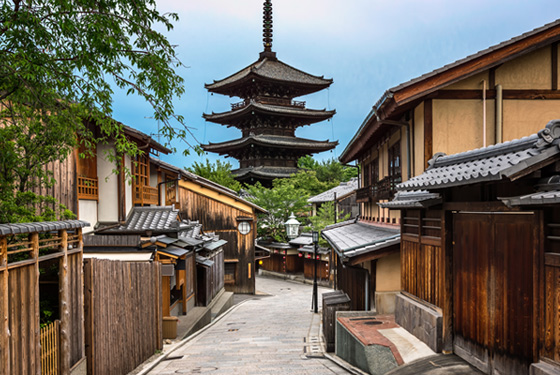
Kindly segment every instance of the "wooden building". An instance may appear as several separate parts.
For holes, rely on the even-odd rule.
[[[560,148],[560,120],[554,120],[538,133],[527,137],[453,155],[436,154],[425,172],[397,186],[402,192],[391,202],[382,205],[386,208],[400,209],[402,216],[402,292],[397,298],[396,321],[437,351],[447,350],[452,351],[488,374],[554,374],[560,371],[558,312],[560,286],[558,282],[560,198]]]
[[[357,191],[357,201],[360,205],[360,223],[401,225],[401,211],[391,210],[380,204],[394,199],[397,185],[423,173],[436,152],[457,153],[523,137],[535,133],[551,118],[560,118],[560,95],[558,90],[560,21],[556,21],[467,57],[389,89],[379,99],[341,155],[339,160],[344,164],[356,160],[361,166],[361,186]],[[425,234],[417,239],[416,245],[435,251],[440,240],[429,234],[439,229],[439,215],[428,212],[421,219]],[[395,295],[403,287],[400,277],[385,277],[385,282],[392,280],[386,287]],[[397,262],[392,272],[400,273]],[[373,269],[367,276],[373,280]],[[433,199],[428,194],[425,204]],[[400,248],[404,255],[405,244]],[[368,268],[366,263],[358,268]],[[354,283],[362,283],[357,278]],[[407,222],[403,226],[413,225]]]
[[[38,374],[42,371],[58,371],[63,374],[84,373],[86,364],[84,337],[84,284],[82,270],[82,230],[88,223],[76,220],[67,221],[0,225],[0,332],[0,375],[19,374]],[[46,301],[50,307],[54,299],[52,311],[55,321],[41,329],[41,311]],[[54,293],[47,294],[44,288],[54,286]],[[48,272],[51,268],[57,272]]]
[[[221,143],[202,145],[204,150],[229,156],[239,160],[240,168],[233,171],[236,179],[243,182],[254,183],[259,181],[266,186],[271,185],[272,179],[288,177],[297,171],[297,161],[300,157],[333,149],[339,142],[319,141],[295,137],[296,128],[330,119],[336,111],[306,109],[305,102],[292,100],[297,97],[313,93],[327,88],[332,84],[332,80],[314,76],[294,68],[278,60],[272,49],[272,2],[268,0],[264,2],[264,50],[256,62],[228,77],[204,86],[212,93],[240,97],[243,101],[231,105],[231,111],[221,113],[203,114],[207,121],[238,128],[242,133],[242,138]]]
[[[359,207],[356,201],[356,191],[358,188],[358,178],[353,178],[346,182],[342,182],[337,186],[315,196],[309,198],[307,202],[312,204],[312,213],[313,217],[317,214],[317,210],[325,203],[329,202],[333,202],[337,218],[346,216],[350,214],[350,218],[356,218],[359,214]]]
[[[241,198],[232,190],[184,170],[158,160],[151,161],[159,172],[160,200],[170,204],[174,204],[183,220],[198,220],[206,232],[213,232],[228,243],[224,245],[225,279],[226,290],[238,293],[255,293],[255,247],[257,214],[267,212],[258,206]]]

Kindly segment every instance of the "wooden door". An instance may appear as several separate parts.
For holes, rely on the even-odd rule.
[[[456,213],[453,218],[453,225],[454,311],[454,351],[459,355],[488,374],[527,374],[529,365],[533,362],[536,316],[534,309],[534,270],[538,248],[536,241],[537,215],[524,214]]]

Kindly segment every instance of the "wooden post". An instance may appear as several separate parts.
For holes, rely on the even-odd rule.
[[[72,323],[76,325],[80,323],[81,329],[81,358],[85,358],[85,332],[84,305],[84,285],[83,252],[83,241],[82,228],[78,228],[77,231],[79,241],[77,246],[81,250],[77,256],[79,257],[78,264],[79,271],[75,271],[79,273],[78,298],[78,303],[80,315],[77,320]]]
[[[40,336],[40,307],[39,284],[39,278],[40,274],[39,267],[39,232],[29,234],[32,250],[32,256],[34,261],[35,277],[33,289],[35,306],[35,318],[33,322],[33,340],[35,343],[34,348],[34,352],[30,353],[32,368],[34,368],[37,375],[41,375]]]
[[[59,289],[60,317],[61,322],[60,329],[60,366],[62,374],[68,374],[70,371],[70,352],[69,321],[69,309],[68,305],[69,297],[68,262],[68,234],[66,230],[59,231],[61,251],[62,249],[64,255],[60,258],[59,269]]]
[[[10,368],[10,349],[9,345],[10,339],[9,314],[8,271],[7,265],[8,263],[7,252],[7,238],[4,236],[0,238],[0,292],[2,296],[1,307],[2,316],[0,316],[1,321],[0,338],[0,350],[1,358],[0,374],[7,375],[11,373]]]

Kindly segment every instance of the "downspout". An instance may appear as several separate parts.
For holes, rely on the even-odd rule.
[[[495,90],[496,90],[495,109],[496,114],[495,115],[495,130],[496,144],[502,143],[503,139],[502,140],[503,122],[503,90],[502,85],[496,85]]]
[[[369,282],[370,276],[369,271],[366,272],[365,285],[365,311],[369,311],[369,306],[370,302],[369,293],[370,293],[369,288]]]
[[[486,80],[482,80],[481,82],[483,85],[482,95],[483,111],[483,147],[486,147],[487,145],[486,135],[487,131],[486,130],[487,126],[486,117]]]

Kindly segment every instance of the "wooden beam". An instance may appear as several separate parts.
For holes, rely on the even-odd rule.
[[[34,261],[35,278],[33,287],[31,287],[34,294],[34,309],[35,316],[32,328],[30,326],[30,331],[29,333],[32,338],[32,341],[35,343],[33,352],[29,354],[32,365],[31,368],[35,368],[37,374],[41,374],[41,363],[40,340],[40,307],[39,284],[40,271],[39,268],[39,232],[30,233],[30,239],[32,251],[32,257]]]
[[[503,90],[503,100],[556,100],[560,99],[560,92],[557,90],[546,90],[524,89],[515,90],[512,89],[508,90]],[[460,89],[458,90],[439,90],[432,94],[429,98],[441,100],[482,100],[482,90]],[[487,90],[486,99],[495,99],[496,95],[496,90]]]
[[[395,244],[383,249],[375,251],[366,254],[360,255],[352,258],[346,263],[351,266],[352,266],[368,261],[374,260],[396,253],[400,251],[400,244]]]
[[[443,203],[443,209],[446,211],[461,211],[484,212],[521,212],[521,209],[517,207],[510,208],[501,202],[494,201],[492,202],[447,202]]]
[[[431,99],[424,101],[424,169],[428,168],[428,162],[433,156],[433,104]]]
[[[61,246],[64,255],[60,258],[59,267],[59,289],[60,319],[60,366],[62,374],[69,374],[71,365],[70,362],[70,326],[69,321],[70,317],[69,308],[69,300],[70,294],[69,290],[68,269],[68,234],[66,230],[60,230],[59,234]]]
[[[551,45],[551,89],[554,91],[558,90],[558,42],[556,42]]]
[[[442,220],[441,224],[442,232],[442,248],[444,259],[443,269],[442,274],[444,279],[443,282],[443,300],[442,313],[443,317],[442,328],[442,350],[446,352],[452,352],[453,348],[453,262],[453,258],[452,213],[447,211],[442,210]]]
[[[394,93],[393,98],[400,105],[415,99],[439,88],[466,78],[485,70],[513,59],[521,54],[526,54],[539,48],[556,41],[560,36],[560,24],[548,29],[515,42],[472,59],[412,84]]]
[[[10,366],[10,347],[9,310],[8,276],[9,274],[7,264],[8,260],[7,253],[7,238],[3,235],[0,239],[0,266],[3,268],[0,272],[0,293],[2,293],[1,308],[2,315],[0,317],[1,321],[0,336],[0,354],[1,352],[0,362],[3,364],[3,368],[0,372],[2,374],[7,375],[11,373]]]
[[[495,80],[495,73],[496,67],[492,67],[494,68],[489,69],[489,73],[488,86],[489,89],[494,89],[496,85]]]

